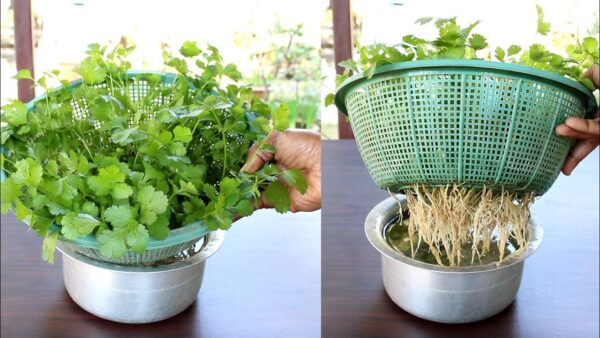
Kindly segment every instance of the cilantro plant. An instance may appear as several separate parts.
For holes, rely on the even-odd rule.
[[[345,68],[344,73],[337,76],[336,85],[338,86],[351,75],[350,72],[365,74],[368,78],[372,77],[377,67],[385,65],[416,60],[437,59],[494,59],[498,61],[528,66],[557,73],[580,82],[592,91],[596,89],[590,79],[582,77],[584,71],[599,60],[599,44],[596,38],[590,36],[567,46],[565,55],[561,55],[548,51],[542,44],[533,44],[527,48],[516,45],[511,45],[506,48],[498,47],[494,48],[494,55],[481,55],[481,51],[489,47],[486,37],[473,32],[475,28],[481,21],[476,21],[465,27],[461,27],[457,22],[456,17],[437,19],[427,17],[416,20],[418,25],[434,24],[439,33],[437,38],[430,40],[410,35],[403,36],[401,44],[394,46],[389,46],[382,44],[369,45],[358,48],[360,58],[356,61],[351,59],[343,61],[339,65]],[[544,36],[550,32],[550,24],[544,20],[544,15],[541,7],[537,5],[537,33]],[[327,105],[333,104],[333,94],[329,94],[325,101]]]
[[[169,230],[200,221],[211,229],[228,229],[235,217],[251,215],[262,192],[280,213],[291,209],[286,183],[304,193],[307,187],[303,173],[297,169],[282,170],[270,163],[254,174],[240,172],[250,146],[256,142],[262,150],[274,152],[274,148],[263,141],[271,131],[270,117],[275,129],[285,130],[289,112],[286,106],[271,108],[253,95],[251,87],[238,83],[242,76],[234,64],[224,64],[218,49],[209,45],[204,51],[194,42],[187,40],[179,50],[181,57],[163,53],[164,63],[176,70],[177,74],[132,73],[127,57],[134,48],[117,47],[110,51],[96,44],[90,45],[86,57],[79,66],[80,82],[73,84],[61,80],[62,86],[53,90],[46,86],[49,78],[58,79],[58,71],[50,72],[34,83],[47,93],[29,106],[16,100],[2,108],[1,164],[4,177],[1,185],[3,214],[13,207],[16,215],[44,238],[42,257],[52,263],[56,242],[60,238],[74,240],[82,236],[95,235],[99,243],[101,255],[120,258],[129,248],[140,253],[145,250],[150,239],[162,240],[168,237]],[[16,78],[31,78],[29,71],[20,71]]]

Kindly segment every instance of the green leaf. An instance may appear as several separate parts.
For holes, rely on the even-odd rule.
[[[24,221],[25,223],[29,223],[31,219],[31,217],[33,213],[32,212],[22,201],[18,199],[16,200],[15,201],[15,208],[14,212],[17,219]]]
[[[121,230],[117,231],[109,230],[105,230],[96,236],[99,243],[99,249],[102,256],[113,258],[119,258],[123,256],[127,250],[127,246],[125,240],[126,234]]]
[[[46,234],[42,243],[42,259],[50,264],[54,264],[54,256],[56,247],[56,243],[58,238],[58,232],[51,232]]]
[[[112,188],[118,183],[124,182],[126,176],[120,169],[117,165],[111,165],[105,168],[100,168],[97,176],[88,177],[87,181],[88,185],[93,192],[98,196],[104,196],[109,194],[112,192]]]
[[[512,56],[515,55],[521,51],[523,49],[520,46],[516,45],[512,45],[508,47],[508,56]]]
[[[550,32],[550,25],[549,23],[544,21],[544,14],[542,9],[541,6],[540,6],[536,4],[537,16],[537,32],[543,35],[545,35]]]
[[[148,226],[148,230],[151,237],[157,240],[163,240],[167,238],[169,233],[169,221],[166,215],[162,214],[162,215],[158,216],[155,222],[149,225]]]
[[[98,216],[99,210],[95,203],[90,201],[85,201],[82,207],[82,210],[83,212],[93,216],[96,217]]]
[[[529,56],[531,60],[536,61],[542,62],[548,55],[549,57],[549,53],[543,45],[538,44],[534,44],[530,46],[529,51]]]
[[[61,222],[62,226],[61,228],[61,232],[64,237],[69,240],[74,240],[81,236],[85,236],[93,232],[93,231],[101,222],[92,216],[87,214],[81,213],[77,214],[73,212],[70,212],[63,216]]]
[[[237,214],[240,216],[247,216],[251,215],[254,211],[252,204],[249,200],[240,200],[236,206],[235,206]]]
[[[55,216],[63,215],[69,212],[69,209],[58,204],[54,202],[48,202],[47,205],[47,207],[50,213],[51,214]]]
[[[176,141],[180,141],[186,143],[190,142],[192,139],[192,135],[191,130],[187,127],[177,125],[173,130],[173,139]]]
[[[161,191],[156,191],[154,187],[146,185],[138,191],[136,198],[141,207],[156,212],[154,213],[160,214],[165,212],[167,208],[168,202],[167,196]]]
[[[13,78],[19,80],[21,79],[25,79],[34,80],[32,76],[31,71],[28,69],[20,69],[14,77],[13,75]]]
[[[157,218],[157,214],[153,211],[149,209],[143,207],[140,213],[140,222],[144,224],[151,224],[155,222]]]
[[[485,48],[487,47],[487,43],[486,38],[479,34],[473,34],[469,40],[469,44],[472,48],[476,50],[480,50]]]
[[[1,195],[0,193],[2,204],[2,214],[7,213],[11,206],[14,201],[16,201],[19,196],[21,196],[21,191],[10,177],[4,180],[1,184]]]
[[[265,190],[264,194],[268,202],[274,205],[277,212],[282,213],[289,211],[291,207],[291,201],[286,187],[282,183],[278,181],[274,181],[269,184]]]
[[[103,215],[105,220],[109,222],[116,228],[123,228],[127,226],[133,219],[133,211],[130,205],[113,205],[104,211]]]
[[[201,52],[196,43],[197,42],[191,41],[185,41],[179,50],[182,55],[186,57],[191,57],[198,56]]]
[[[296,168],[293,168],[282,171],[282,176],[288,185],[295,187],[299,191],[303,194],[305,194],[307,189],[307,182],[304,175],[301,170]]]
[[[433,17],[422,17],[424,18],[420,18],[415,21],[415,24],[422,25],[424,25],[432,21],[433,19]]]
[[[113,186],[111,194],[114,199],[125,199],[132,195],[133,191],[133,190],[130,186],[125,183],[117,183]]]
[[[259,148],[262,152],[271,153],[275,153],[276,151],[276,147],[270,144],[262,143]]]
[[[126,240],[127,244],[136,252],[140,254],[144,252],[148,245],[149,234],[146,228],[141,224],[139,224],[136,226],[127,233]]]
[[[133,142],[134,140],[132,137],[133,133],[137,131],[137,127],[133,127],[135,128],[122,129],[124,128],[117,128],[112,132],[111,137],[111,141],[122,146],[126,145]]]
[[[28,185],[33,187],[37,187],[40,183],[42,178],[43,172],[41,165],[34,160],[30,158],[25,158],[27,159],[20,160],[15,163],[16,170],[11,176],[14,183],[18,185]]]
[[[28,123],[27,112],[27,106],[19,101],[15,100],[10,103],[2,108],[2,117],[10,124],[16,126],[22,125]]]
[[[273,125],[275,130],[281,131],[285,131],[289,126],[289,115],[290,113],[288,105],[283,103],[278,106],[272,111]]]
[[[332,92],[325,97],[325,101],[324,102],[325,106],[329,106],[333,104],[334,104],[335,98],[335,96]]]
[[[87,57],[89,58],[84,59],[81,64],[79,68],[79,72],[81,76],[83,81],[88,84],[98,84],[104,82],[107,74],[106,69],[101,66],[96,60],[91,57]]]
[[[170,153],[177,156],[182,156],[186,155],[187,151],[186,147],[183,143],[179,142],[173,142],[167,145]]]
[[[180,181],[180,187],[178,191],[178,194],[182,195],[191,196],[195,196],[199,194],[199,193],[196,187],[192,183],[184,181]]]
[[[495,56],[498,61],[504,61],[505,53],[505,52],[501,47],[497,47],[495,50]]]
[[[588,54],[593,55],[597,55],[599,52],[598,40],[592,37],[585,37],[582,42],[582,45],[584,49]],[[596,62],[598,62],[597,59]]]
[[[353,60],[349,59],[350,60],[346,60],[339,63],[338,64],[340,67],[348,69],[354,72],[359,72],[357,63]]]

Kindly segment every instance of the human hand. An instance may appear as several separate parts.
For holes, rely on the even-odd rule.
[[[557,135],[576,138],[577,140],[571,149],[567,158],[563,166],[562,171],[565,175],[569,176],[577,165],[581,161],[599,145],[600,141],[600,109],[596,111],[594,119],[587,119],[572,117],[568,118],[564,123],[557,126],[555,130]],[[600,88],[600,70],[597,64],[586,71],[584,75],[592,80],[596,88]]]
[[[320,135],[306,130],[292,129],[283,132],[273,131],[267,138],[265,142],[277,148],[275,153],[261,151],[257,151],[257,145],[251,146],[246,162],[241,170],[249,173],[253,173],[260,169],[268,160],[273,163],[281,169],[296,168],[301,170],[304,174],[306,178],[308,186],[306,193],[302,194],[293,187],[288,187],[291,203],[291,212],[306,211],[313,211],[321,208],[321,144]],[[270,208],[274,206],[269,204],[264,196],[261,196],[260,208]]]

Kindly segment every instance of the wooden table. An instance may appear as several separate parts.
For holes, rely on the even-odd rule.
[[[522,283],[515,302],[500,314],[480,322],[462,325],[444,325],[422,320],[405,312],[395,305],[386,294],[381,279],[380,255],[366,239],[363,228],[366,215],[377,203],[388,197],[387,192],[378,189],[367,173],[353,139],[348,141],[323,141],[323,158],[322,277],[322,337],[585,337],[598,337],[599,323],[599,198],[598,150],[596,151],[577,168],[571,177],[561,176],[549,192],[536,202],[533,211],[544,227],[545,237],[539,250],[527,259]]]
[[[115,323],[98,318],[84,311],[70,299],[63,285],[60,253],[56,257],[56,262],[52,267],[40,259],[41,241],[33,232],[27,234],[27,227],[12,215],[2,216],[1,239],[1,338],[68,337],[86,338],[103,337],[320,337],[320,212],[278,215],[273,210],[260,210],[251,217],[237,221],[226,235],[222,248],[207,263],[203,282],[198,299],[185,311],[177,316],[158,323],[135,325]]]

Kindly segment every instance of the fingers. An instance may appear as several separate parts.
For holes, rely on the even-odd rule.
[[[594,84],[596,88],[600,88],[600,69],[597,63],[591,67],[584,73],[584,77],[591,79]]]
[[[571,117],[566,120],[564,124],[558,125],[555,130],[556,134],[563,136],[576,138],[582,140],[593,139],[598,140],[600,137],[600,119],[586,119]]]
[[[265,162],[270,161],[274,158],[274,154],[271,152],[266,152],[258,149],[258,145],[254,144],[249,150],[247,159],[244,165],[240,170],[249,173],[253,173],[260,169],[265,163]],[[272,131],[269,135],[265,141],[266,144],[270,144],[277,148],[277,144],[280,136],[280,132],[276,131]]]
[[[565,124],[572,129],[581,133],[589,135],[593,137],[600,137],[600,119],[585,119],[572,117],[565,120]]]
[[[571,150],[563,166],[562,170],[563,174],[569,176],[573,171],[578,164],[589,154],[595,149],[598,144],[595,140],[588,140],[586,141],[578,141]]]

